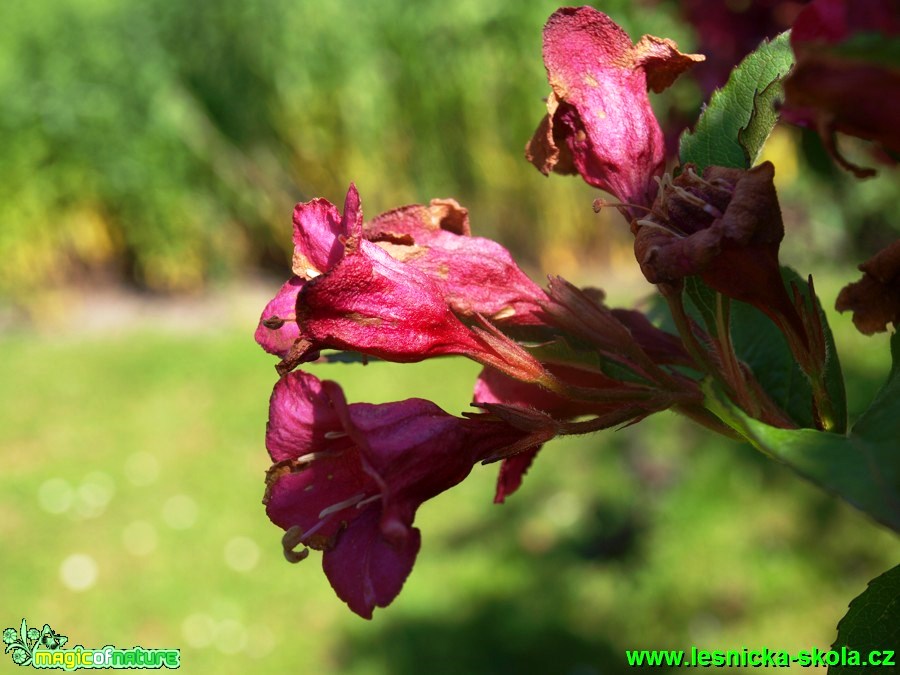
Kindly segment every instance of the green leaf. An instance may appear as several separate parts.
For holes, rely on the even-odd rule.
[[[789,41],[789,30],[770,41],[765,41],[742,61],[732,73],[726,85],[714,93],[692,132],[686,131],[680,139],[680,159],[682,163],[694,163],[701,169],[713,165],[748,169],[754,164],[778,117],[773,104],[783,96],[781,82],[793,64],[793,54]]]
[[[771,320],[757,309],[744,303],[732,301],[731,317],[732,341],[738,357],[748,365],[759,383],[769,396],[795,423],[804,428],[815,428],[812,401],[813,395],[809,381],[794,357],[783,334]]]
[[[813,428],[812,390],[807,377],[802,371],[791,352],[787,342],[780,330],[765,314],[748,304],[732,300],[730,313],[732,342],[738,358],[748,365],[759,383],[777,405],[800,427]],[[835,430],[839,433],[845,432],[847,425],[847,405],[842,372],[835,343],[823,310],[817,298],[816,304],[824,330],[827,345],[826,386],[835,410]],[[685,280],[688,313],[712,334],[716,336],[716,292],[706,286],[699,277],[691,277]],[[808,303],[809,299],[808,284],[792,269],[783,265],[781,273],[789,293],[793,282]]]
[[[713,336],[717,335],[716,320],[717,307],[716,292],[704,283],[699,276],[691,276],[684,279],[684,286],[687,299],[686,309],[691,316],[705,326],[707,331]]]
[[[852,650],[859,653],[859,664],[830,666],[827,671],[829,675],[852,675],[877,672],[897,672],[887,663],[878,668],[863,665],[873,651],[883,652],[878,659],[885,658],[885,650],[896,650],[900,642],[900,564],[869,582],[867,589],[850,603],[848,611],[838,625],[838,636],[831,649],[839,652],[846,647],[848,654]],[[898,657],[894,651],[892,659],[895,665]]]
[[[707,385],[707,406],[727,424],[740,433],[755,447],[765,454],[786,464],[819,486],[843,498],[878,521],[900,533],[900,411],[900,333],[891,338],[893,366],[886,383],[848,435],[822,432],[811,429],[789,430],[774,428],[751,418]]]

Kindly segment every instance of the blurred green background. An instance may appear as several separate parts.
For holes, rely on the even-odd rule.
[[[719,440],[668,413],[623,431],[551,443],[542,453],[520,492],[501,507],[491,505],[495,467],[478,467],[464,484],[423,507],[417,520],[425,544],[399,600],[367,623],[352,615],[327,587],[317,557],[289,566],[260,503],[267,460],[263,440],[268,395],[276,378],[272,361],[250,338],[263,304],[288,272],[292,204],[320,195],[340,204],[349,181],[357,181],[368,217],[401,204],[452,195],[470,209],[475,232],[500,238],[538,279],[549,271],[605,288],[614,302],[632,302],[650,293],[633,262],[627,227],[589,207],[596,194],[573,177],[545,179],[521,158],[548,91],[540,58],[540,29],[556,2],[236,1],[177,3],[160,0],[45,0],[0,7],[0,401],[0,549],[2,627],[48,623],[78,645],[181,647],[185,672],[448,673],[623,673],[625,648],[827,647],[849,600],[900,558],[898,538],[741,445]],[[782,258],[803,273],[814,272],[825,306],[855,274],[852,267],[898,233],[896,173],[860,183],[832,168],[813,138],[782,128],[769,141],[788,229]],[[454,413],[467,409],[477,367],[454,359],[416,365],[313,366],[315,374],[342,382],[352,402],[427,397]],[[832,316],[854,411],[862,410],[887,372],[887,340],[858,336],[846,316]],[[637,38],[643,31],[674,38],[687,50],[698,43],[674,2],[600,4]],[[655,101],[664,119],[695,115],[702,100],[689,78]],[[865,149],[848,142],[847,153],[866,162]]]

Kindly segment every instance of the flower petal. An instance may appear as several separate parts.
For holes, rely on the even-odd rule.
[[[535,447],[507,458],[503,460],[498,477],[495,495],[494,503],[504,503],[507,497],[517,491],[523,482],[524,476],[532,464],[541,447]]]
[[[664,172],[665,145],[662,131],[651,108],[647,92],[648,84],[658,91],[669,85],[678,74],[704,57],[680,54],[672,41],[647,36],[634,46],[627,34],[608,16],[590,7],[560,9],[551,16],[544,29],[544,60],[553,94],[547,101],[548,114],[527,148],[526,155],[545,175],[560,162],[565,173],[570,169],[568,158],[587,183],[616,195],[621,202],[649,206],[657,189],[652,178]]]
[[[267,515],[273,523],[286,530],[297,526],[303,531],[303,544],[319,550],[326,550],[334,546],[343,529],[360,517],[362,510],[356,508],[357,503],[378,492],[378,486],[364,469],[358,451],[349,443],[339,451],[322,452],[313,460],[301,462],[284,462],[274,465],[268,472],[265,499]]]
[[[543,291],[523,273],[503,246],[489,239],[469,236],[467,212],[453,200],[433,200],[429,206],[417,205],[406,206],[381,215],[365,226],[366,238],[375,242],[394,257],[421,271],[437,284],[445,300],[456,313],[463,316],[483,315],[501,323],[540,324],[540,302],[544,297]]]
[[[323,570],[336,593],[355,613],[364,618],[371,619],[375,608],[388,606],[399,593],[413,567],[421,542],[419,530],[412,527],[409,536],[399,543],[390,542],[384,539],[379,529],[377,508],[368,508],[341,535],[336,546],[323,554]]]
[[[357,351],[394,361],[413,362],[441,354],[466,354],[483,350],[471,333],[451,312],[435,283],[419,270],[396,260],[378,246],[363,240],[327,273],[307,283],[300,294],[298,301],[298,318],[303,334],[322,348],[333,348]]]
[[[292,276],[280,289],[274,298],[268,303],[263,311],[254,337],[256,341],[263,349],[269,353],[283,357],[287,355],[295,340],[301,335],[295,317],[297,297],[305,281],[297,276]]]
[[[343,431],[340,419],[333,406],[330,398],[323,389],[321,381],[310,373],[295,371],[281,378],[275,386],[270,401],[266,438],[266,445],[272,458],[276,462],[293,459],[319,451],[327,451],[333,442],[331,438]]]
[[[343,245],[338,237],[347,233],[343,229],[342,217],[335,206],[325,199],[318,198],[309,202],[300,204],[295,207],[293,215],[293,237],[294,249],[292,267],[294,274],[303,279],[314,278],[334,265],[343,254]]]
[[[860,265],[859,269],[864,272],[862,279],[843,288],[837,298],[836,309],[841,312],[849,310],[853,311],[853,321],[858,330],[867,335],[887,331],[887,323],[893,323],[895,328],[900,328],[900,240],[897,240],[867,261]]]

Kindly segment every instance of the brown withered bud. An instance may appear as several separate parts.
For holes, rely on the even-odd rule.
[[[645,277],[653,284],[678,285],[684,277],[698,275],[711,288],[731,298],[754,305],[779,323],[786,321],[800,336],[804,333],[802,323],[786,291],[780,272],[778,251],[785,232],[773,180],[774,168],[770,161],[748,170],[708,166],[701,177],[689,163],[675,179],[665,177],[648,218],[634,220],[631,227],[635,237],[635,254]]]
[[[853,321],[858,330],[867,335],[887,331],[887,324],[893,322],[895,329],[900,327],[900,240],[897,240],[858,267],[864,273],[862,279],[843,288],[836,301],[836,309],[841,312],[849,310],[853,311]]]

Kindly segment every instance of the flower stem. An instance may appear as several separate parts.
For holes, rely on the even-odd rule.
[[[717,341],[726,379],[731,383],[736,395],[737,403],[754,418],[759,418],[761,410],[759,404],[749,392],[734,350],[730,330],[730,299],[717,291],[716,296],[716,315]]]

